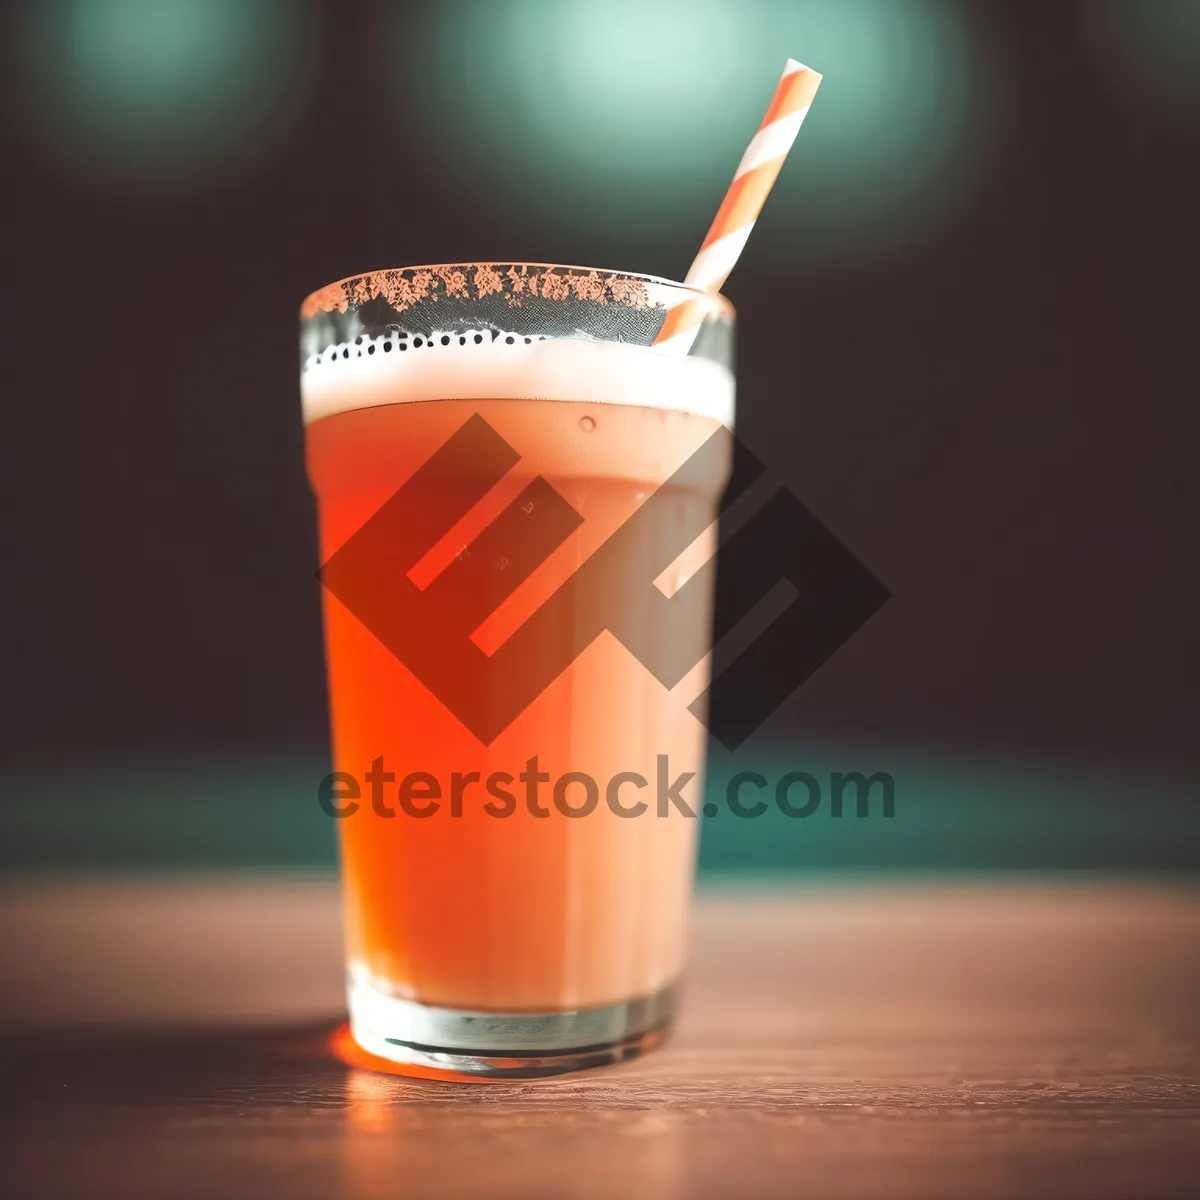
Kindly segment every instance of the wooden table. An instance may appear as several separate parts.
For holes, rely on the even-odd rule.
[[[667,1049],[622,1067],[548,1081],[473,1085],[420,1082],[347,1069],[329,1057],[325,1041],[342,1014],[336,892],[330,881],[216,879],[186,883],[28,884],[0,887],[0,938],[5,949],[0,1006],[5,1193],[17,1197],[514,1197],[955,1197],[1141,1198],[1200,1195],[1200,892],[1183,888],[1005,886],[825,887],[778,894],[710,893],[698,903],[686,1014]]]

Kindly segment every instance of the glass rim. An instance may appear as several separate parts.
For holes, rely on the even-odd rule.
[[[359,280],[390,273],[395,274],[426,271],[437,274],[455,269],[478,267],[535,268],[545,270],[560,270],[571,273],[592,274],[647,284],[681,294],[681,298],[694,298],[732,322],[735,318],[735,310],[731,301],[721,293],[706,291],[681,282],[646,273],[611,268],[548,262],[492,259],[420,264],[391,268],[378,268],[345,276],[308,293],[301,304],[302,320],[329,309],[324,301],[337,289]]]

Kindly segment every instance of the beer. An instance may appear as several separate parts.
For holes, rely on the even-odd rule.
[[[686,469],[732,420],[734,380],[726,364],[699,355],[670,359],[642,344],[478,325],[466,311],[447,330],[411,331],[396,323],[310,348],[303,375],[308,471],[318,502],[322,562],[330,562],[419,471],[427,502],[461,516],[421,553],[405,575],[424,594],[457,565],[472,584],[473,644],[492,659],[604,547],[624,601],[622,621],[649,645],[670,644],[694,669],[668,688],[607,629],[591,639],[516,715],[502,706],[504,679],[481,689],[468,722],[395,653],[333,586],[324,590],[325,629],[338,819],[344,890],[349,1004],[354,1037],[367,1051],[410,1066],[444,1066],[484,1076],[545,1073],[624,1056],[653,1039],[669,1018],[681,971],[704,777],[705,730],[686,705],[707,686],[711,594],[685,612],[643,598],[645,585],[672,596],[715,552],[715,517],[728,469],[728,455],[705,458],[707,474]],[[559,513],[575,510],[548,553],[522,564],[517,553],[460,568],[472,553],[486,553],[488,529],[525,496]],[[438,472],[438,451],[478,419],[514,453],[498,481],[473,479],[469,461]],[[552,636],[577,636],[593,597],[580,592],[559,609]],[[620,543],[612,539],[653,499],[653,517]]]

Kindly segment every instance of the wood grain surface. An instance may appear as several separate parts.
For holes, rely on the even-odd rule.
[[[624,1066],[549,1081],[468,1085],[414,1081],[344,1068],[325,1046],[342,1013],[336,889],[326,880],[220,878],[182,882],[20,884],[0,887],[0,1053],[5,1194],[23,1197],[665,1197],[1186,1197],[1200,1195],[1200,892],[1184,888],[1037,885],[812,888],[776,894],[709,893],[697,905],[685,1014],[666,1048]]]

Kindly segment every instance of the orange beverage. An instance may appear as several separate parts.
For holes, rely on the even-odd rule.
[[[693,294],[657,280],[571,268],[480,265],[382,273],[329,288],[307,302],[302,325],[308,470],[319,508],[334,766],[340,776],[326,797],[339,818],[351,1028],[363,1049],[410,1069],[446,1068],[482,1077],[545,1074],[629,1056],[653,1042],[670,1020],[680,977],[704,778],[705,729],[686,706],[707,685],[712,589],[697,573],[714,553],[717,505],[727,477],[733,386],[725,337],[710,337],[710,350],[672,359],[650,348],[667,306]],[[448,458],[444,449],[480,429],[485,445],[507,447],[498,466],[484,455]],[[687,664],[664,684],[628,646]],[[727,334],[732,316],[726,302],[706,296],[713,330]],[[694,575],[705,594],[687,606],[664,603]]]

